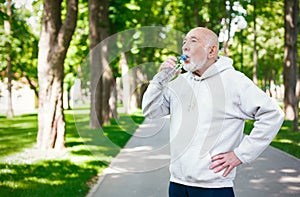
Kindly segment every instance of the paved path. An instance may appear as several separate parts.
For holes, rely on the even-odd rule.
[[[87,197],[167,197],[169,174],[168,168],[169,162],[168,131],[169,127],[168,118],[158,120],[150,120],[146,119],[129,141],[125,147],[112,162],[109,168],[105,170],[95,186],[92,188]],[[300,160],[274,148],[269,147],[256,161],[248,165],[243,165],[238,168],[237,177],[235,183],[235,191],[236,197],[292,197],[300,197]]]

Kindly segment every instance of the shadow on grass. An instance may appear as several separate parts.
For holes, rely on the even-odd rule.
[[[118,120],[112,120],[110,125],[105,125],[102,130],[89,128],[89,118],[88,114],[83,114],[76,119],[76,125],[72,111],[65,111],[66,129],[66,145],[68,152],[72,154],[66,158],[58,158],[54,160],[42,160],[36,163],[30,164],[24,164],[0,163],[0,196],[76,196],[81,197],[86,195],[91,186],[103,169],[108,165],[111,160],[127,142],[138,126],[143,120],[143,116],[135,115],[131,116],[122,114]],[[13,153],[17,153],[26,147],[30,147],[35,143],[37,131],[37,114],[30,114],[28,115],[19,116],[9,120],[4,117],[0,117],[0,125],[1,123],[0,133],[1,137],[0,142],[0,157]],[[103,141],[108,139],[113,146],[107,146],[106,142]],[[79,127],[84,130],[79,132]],[[99,140],[99,132],[102,137]]]
[[[299,131],[297,132],[293,130],[293,121],[291,121],[285,120],[279,132],[274,139],[271,144],[272,146],[290,154],[298,158],[300,158],[300,133]]]
[[[281,150],[298,158],[300,158],[300,132],[297,132],[293,130],[293,121],[291,121],[285,120],[282,125],[279,132],[278,133],[273,140],[271,144],[271,146],[272,146]],[[251,131],[253,127],[253,121],[246,121],[245,128],[245,134],[249,134]]]
[[[8,154],[14,153],[20,151],[25,148],[30,147],[34,144],[36,140],[37,128],[38,128],[37,123],[37,115],[35,114],[31,114],[27,115],[17,116],[11,119],[6,119],[8,118],[0,116],[0,137],[1,135],[0,142],[0,157],[10,155]]]
[[[83,196],[88,192],[89,188],[88,182],[97,175],[97,170],[94,168],[105,167],[99,162],[95,161],[89,163],[89,167],[83,167],[66,160],[60,161],[45,161],[34,164],[25,164],[21,165],[7,164],[0,164],[1,173],[0,180],[1,184],[0,186],[1,196],[31,196],[29,197],[38,196],[36,197],[45,196],[79,196],[77,197]]]
[[[100,129],[95,129],[89,128],[89,114],[84,114],[80,113],[74,116],[75,120],[73,124],[67,124],[67,130],[72,132],[67,133],[66,147],[73,147],[72,154],[84,156],[85,155],[92,155],[100,160],[104,158],[110,158],[105,160],[106,163],[110,162],[110,159],[116,156],[119,152],[125,145],[130,138],[138,127],[140,123],[142,123],[145,118],[141,115],[134,114],[136,115],[119,114],[118,119],[112,119],[109,125],[105,125]],[[85,146],[85,149],[80,148]],[[65,116],[70,119],[71,117]],[[81,141],[77,140],[81,138]]]

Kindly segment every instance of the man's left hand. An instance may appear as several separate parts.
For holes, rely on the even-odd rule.
[[[242,163],[234,153],[235,152],[226,152],[228,153],[223,153],[212,157],[211,160],[214,163],[210,166],[210,170],[214,170],[215,173],[217,173],[223,170],[224,169],[226,169],[223,175],[225,177],[236,167]]]

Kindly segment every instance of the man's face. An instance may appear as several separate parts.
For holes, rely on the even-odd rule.
[[[200,70],[206,63],[208,59],[207,60],[208,52],[208,46],[203,38],[204,38],[203,33],[201,30],[196,29],[192,29],[186,36],[183,41],[183,45],[182,48],[183,54],[188,56],[188,61],[186,61],[184,65],[184,69],[192,72],[196,70]]]

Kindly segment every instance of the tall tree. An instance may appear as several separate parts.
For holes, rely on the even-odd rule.
[[[63,89],[64,67],[64,62],[69,45],[76,26],[78,7],[78,0],[68,0],[66,9],[67,9],[65,17],[62,14],[62,0],[44,0],[44,8],[41,33],[39,43],[38,65],[39,99],[38,122],[38,130],[37,143],[39,148],[46,149],[52,149],[50,148],[60,149],[64,148],[65,127],[65,123],[63,109]]]
[[[91,101],[90,124],[91,128],[97,128],[101,127],[104,123],[108,123],[110,118],[109,115],[110,110],[109,103],[111,83],[112,83],[113,77],[108,66],[108,44],[100,42],[109,36],[109,0],[89,0],[89,25],[90,29],[89,33],[90,47],[90,59],[91,81]]]
[[[256,4],[256,0],[253,0],[253,32],[254,36],[253,41],[253,81],[257,86],[258,82],[257,71],[258,59],[257,42],[257,35],[256,18],[256,11],[257,7]]]
[[[0,75],[0,80],[3,80],[4,76],[8,82],[8,90],[9,94],[7,98],[9,98],[8,105],[10,109],[7,114],[13,115],[13,105],[11,101],[13,85],[12,86],[12,81],[21,81],[28,83],[38,98],[37,79],[37,55],[38,41],[37,36],[33,34],[32,27],[29,26],[28,19],[32,14],[29,9],[24,8],[23,6],[9,1],[4,1],[7,3],[0,4],[0,72],[2,72],[2,75]]]
[[[12,36],[11,35],[12,17],[12,4],[11,0],[7,0],[6,2],[7,4],[7,8],[6,13],[8,17],[8,19],[4,21],[4,26],[5,32],[8,36],[9,39],[8,40],[5,45],[6,45],[6,48],[8,48],[8,52],[6,60],[7,60],[7,76],[8,82],[7,80],[8,99],[7,118],[12,118],[13,116],[12,96],[12,61],[11,44],[11,40]]]
[[[285,11],[284,13],[285,21],[284,25],[285,29],[285,36],[284,41],[285,39],[284,52],[284,83],[285,87],[284,100],[284,107],[286,118],[294,121],[294,130],[298,130],[298,102],[296,97],[297,67],[297,43],[298,29],[299,7],[299,0],[285,0]]]
[[[82,70],[88,73],[88,71],[83,63],[87,56],[89,52],[88,43],[89,28],[88,13],[88,2],[85,0],[78,0],[78,12],[76,29],[73,36],[69,47],[64,65],[64,71],[65,75],[64,80],[64,88],[66,92],[67,92],[69,96],[63,98],[65,99],[64,104],[68,103],[68,108],[70,108],[70,101],[73,101],[73,107],[77,107],[78,103],[77,101],[78,97],[82,92],[77,92],[71,95],[71,87],[75,84],[76,78],[80,77],[81,80],[90,80],[86,77],[82,77]],[[81,83],[87,85],[86,82],[81,81]],[[83,86],[81,88],[85,89]]]

